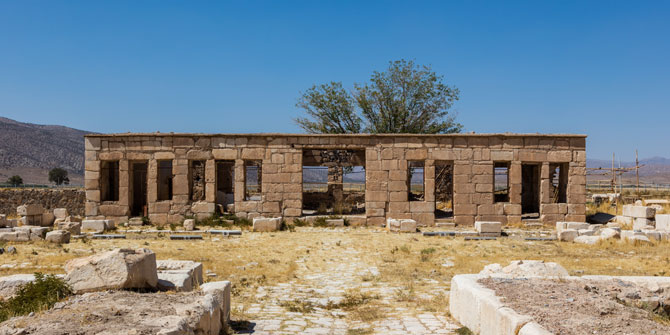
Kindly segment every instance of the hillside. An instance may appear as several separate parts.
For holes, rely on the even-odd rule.
[[[653,158],[641,159],[639,162],[642,167],[639,169],[640,181],[646,183],[661,183],[665,184],[670,183],[670,159],[661,157],[651,157]],[[611,160],[587,159],[587,168],[596,168],[611,169],[612,165]],[[635,172],[631,171],[623,175],[624,182],[633,182],[635,179]],[[623,167],[634,167],[636,162],[621,162],[615,161],[615,167],[619,167],[619,163]],[[605,180],[609,178],[608,176],[603,176],[589,175],[588,180]]]
[[[15,121],[4,117],[0,117],[0,181],[5,181],[9,176],[17,174],[23,177],[25,183],[33,183],[48,184],[48,172],[51,168],[61,167],[69,171],[72,185],[83,184],[84,152],[84,141],[83,136],[91,132],[55,125],[40,125]]]

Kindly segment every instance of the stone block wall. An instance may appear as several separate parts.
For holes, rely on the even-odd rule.
[[[468,134],[446,135],[367,135],[223,134],[152,134],[87,135],[86,140],[86,216],[126,220],[130,214],[131,189],[129,163],[135,161],[147,162],[147,211],[152,222],[159,224],[179,222],[187,215],[206,215],[215,210],[216,188],[216,160],[234,161],[234,207],[236,215],[250,218],[282,216],[288,220],[302,215],[302,168],[303,150],[316,149],[365,150],[365,206],[368,225],[384,226],[386,218],[415,220],[420,225],[433,225],[435,217],[435,164],[443,162],[453,164],[453,220],[459,225],[473,225],[476,220],[518,223],[522,217],[522,164],[536,164],[539,169],[539,213],[543,222],[551,224],[557,221],[585,221],[585,164],[585,135]],[[100,192],[100,163],[106,160],[119,161],[118,201],[103,201]],[[551,163],[564,163],[568,168],[567,198],[563,204],[551,200]],[[173,160],[172,200],[157,201],[157,160]],[[422,161],[424,165],[424,196],[422,201],[408,201],[408,165],[410,161]],[[259,200],[245,200],[245,161],[261,161],[261,195]],[[509,164],[509,202],[494,202],[494,165],[497,161]],[[204,200],[194,202],[190,197],[190,162],[196,160],[205,161]]]

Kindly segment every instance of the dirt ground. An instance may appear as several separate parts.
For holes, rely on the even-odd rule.
[[[165,324],[175,324],[171,318],[178,314],[176,307],[195,303],[202,295],[198,292],[165,294],[167,293],[138,293],[125,291],[115,292],[97,292],[78,295],[57,304],[51,309],[32,317],[26,316],[13,318],[0,325],[0,335],[6,335],[15,334],[16,329],[22,329],[24,334],[57,335],[76,335],[113,334],[144,335],[155,334],[162,330]]]
[[[593,274],[626,275],[668,275],[670,260],[667,253],[669,243],[653,246],[637,246],[618,241],[591,246],[559,242],[528,241],[506,238],[490,241],[467,241],[460,237],[425,237],[419,234],[395,234],[372,228],[322,228],[302,227],[293,232],[255,233],[244,231],[241,237],[225,237],[203,234],[204,240],[172,241],[165,235],[145,235],[129,234],[125,240],[75,240],[69,244],[58,246],[42,242],[17,243],[18,254],[0,254],[0,275],[35,272],[62,273],[62,266],[68,259],[85,256],[117,247],[148,248],[156,252],[158,259],[182,259],[203,262],[206,281],[230,280],[233,284],[232,315],[237,333],[269,334],[452,334],[460,326],[448,314],[448,297],[450,281],[455,274],[480,272],[485,265],[493,263],[508,264],[511,260],[534,259],[556,262],[564,266],[572,275]]]
[[[503,297],[503,302],[518,313],[530,316],[547,330],[555,334],[569,335],[594,334],[610,335],[619,334],[670,334],[670,319],[663,319],[646,310],[636,307],[636,302],[642,305],[654,297],[670,301],[670,292],[649,292],[647,289],[617,280],[603,282],[530,279],[500,279],[488,278],[479,281],[485,286],[494,290],[498,296]]]

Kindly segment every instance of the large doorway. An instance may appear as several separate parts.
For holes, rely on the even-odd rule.
[[[522,164],[522,192],[521,196],[522,204],[522,214],[525,217],[531,218],[535,216],[539,217],[540,199],[540,164]]]
[[[216,160],[216,200],[217,210],[222,213],[234,212],[234,174],[235,162],[231,160]]]
[[[365,150],[313,149],[303,150],[303,178],[302,182],[303,188],[303,215],[338,215],[361,214],[365,213]]]
[[[453,217],[453,162],[435,161],[435,219],[444,219]]]
[[[130,175],[132,179],[130,184],[133,188],[130,190],[131,200],[131,216],[147,216],[147,170],[148,162],[131,162],[131,171]]]

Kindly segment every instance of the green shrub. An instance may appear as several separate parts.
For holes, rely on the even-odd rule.
[[[0,301],[0,323],[14,316],[26,315],[32,312],[37,312],[49,309],[57,302],[73,293],[64,280],[53,275],[44,275],[40,273],[35,273],[36,280],[21,286],[15,296],[5,301]]]
[[[308,222],[306,220],[302,220],[298,218],[294,218],[293,222],[293,226],[297,227],[301,227],[308,226]]]
[[[474,335],[474,333],[466,327],[462,327],[455,330],[456,334],[461,335]]]
[[[315,227],[327,227],[328,225],[326,221],[327,220],[326,217],[319,217],[314,220],[313,225]]]

